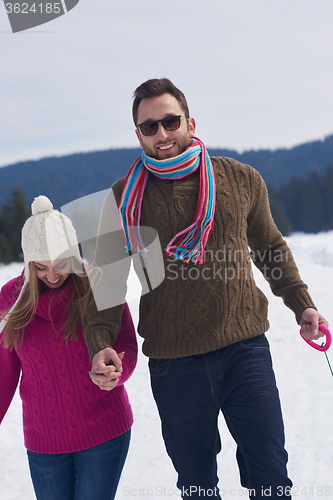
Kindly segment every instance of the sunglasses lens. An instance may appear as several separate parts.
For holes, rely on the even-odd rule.
[[[164,128],[168,131],[172,131],[177,130],[180,126],[180,121],[181,117],[179,116],[172,116],[162,120],[162,124]]]
[[[153,121],[150,122],[147,122],[143,123],[140,125],[140,129],[143,135],[148,136],[155,135],[158,129],[158,123]]]
[[[165,130],[169,131],[173,131],[177,130],[180,126],[181,120],[181,116],[171,116],[162,120],[156,121],[148,121],[138,125],[143,135],[147,136],[151,136],[156,134],[159,126],[160,121]]]

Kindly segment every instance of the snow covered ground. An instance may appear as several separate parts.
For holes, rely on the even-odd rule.
[[[284,306],[281,299],[274,297],[262,277],[255,271],[258,286],[265,292],[270,301],[270,316],[271,328],[267,335],[270,342],[274,366],[280,392],[286,429],[286,446],[289,453],[289,472],[294,484],[294,498],[333,498],[333,379],[324,354],[309,347],[300,337],[293,313]],[[119,486],[117,499],[122,500],[138,497],[142,499],[179,498],[179,492],[175,487],[176,475],[166,454],[161,436],[159,419],[150,390],[146,358],[141,353],[136,371],[126,385],[135,415],[131,446]],[[321,313],[333,324],[332,310],[333,302],[333,231],[314,235],[295,234],[287,239],[296,259],[302,278],[309,286],[311,294]],[[0,429],[0,500],[34,500],[34,496],[29,474],[22,432],[20,399],[17,393]],[[247,498],[246,490],[240,486],[235,455],[235,446],[221,417],[220,427],[223,449],[218,458],[219,467],[220,487],[224,492],[224,498]],[[21,271],[21,264],[12,264],[8,266],[0,266],[0,286]],[[138,300],[129,301],[135,321],[138,316]],[[135,277],[131,277],[132,298],[138,288]],[[327,353],[333,365],[333,347]]]

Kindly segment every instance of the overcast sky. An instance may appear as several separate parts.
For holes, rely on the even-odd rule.
[[[132,93],[139,84],[151,77],[169,77],[186,94],[192,116],[197,120],[197,135],[207,146],[231,148],[240,151],[250,149],[288,147],[315,139],[322,139],[333,132],[333,0],[167,0],[81,0],[74,9],[54,21],[24,32],[12,34],[4,5],[0,3],[0,166],[27,159],[114,147],[137,146],[131,115]]]

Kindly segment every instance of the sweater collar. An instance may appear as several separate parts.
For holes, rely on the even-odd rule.
[[[47,289],[40,295],[36,311],[36,315],[47,321],[51,321],[54,322],[58,320],[68,313],[68,303],[71,295],[72,289],[70,278],[68,278],[64,284],[61,289],[55,290]]]

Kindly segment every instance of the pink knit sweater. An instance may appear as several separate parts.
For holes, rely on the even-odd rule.
[[[62,331],[59,336],[54,331],[49,316],[49,303],[55,291],[47,289],[40,297],[36,314],[32,322],[26,327],[23,346],[11,352],[0,344],[0,423],[5,416],[18,384],[21,371],[20,391],[23,407],[23,424],[25,445],[29,450],[42,453],[66,453],[85,449],[103,443],[125,432],[132,426],[133,417],[127,394],[123,384],[130,376],[135,368],[137,357],[137,346],[135,332],[128,305],[124,310],[120,332],[113,347],[118,353],[124,351],[123,371],[117,386],[111,391],[102,391],[90,380],[89,371],[91,366],[81,327],[78,328],[79,340],[66,343],[62,340]],[[71,291],[70,277],[64,288],[58,292],[52,303],[52,320],[57,332],[66,322],[65,305]],[[22,276],[10,280],[0,291],[0,311],[4,311],[14,304],[23,281]]]

